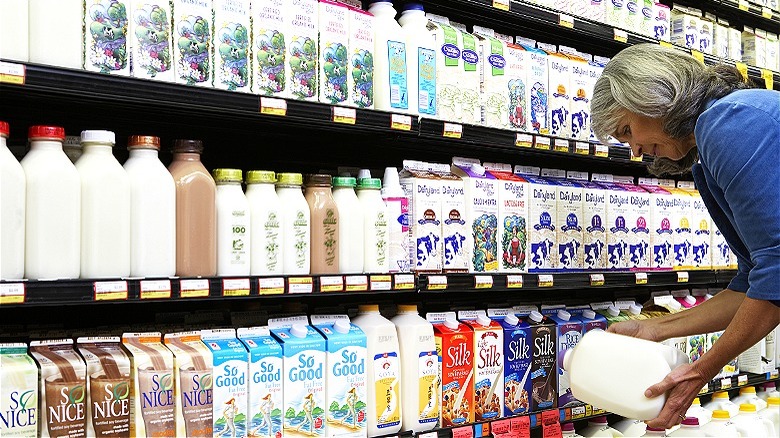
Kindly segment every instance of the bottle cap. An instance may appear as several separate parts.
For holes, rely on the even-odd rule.
[[[608,424],[608,421],[606,416],[598,416],[600,417],[596,417],[589,420],[588,421],[589,425],[591,422],[592,424],[603,425]]]
[[[481,165],[476,163],[472,163],[470,166],[470,170],[477,175],[484,176],[486,171],[485,167]]]
[[[255,170],[251,170],[247,172],[246,179],[246,184],[257,184],[262,183],[273,184],[277,181],[275,171]]]
[[[701,405],[699,397],[695,397],[693,401],[692,402],[692,406],[695,405],[701,406],[699,405]]]
[[[640,314],[642,310],[642,306],[635,304],[631,304],[629,307],[629,313],[631,313],[633,315],[638,315]]]
[[[542,314],[536,311],[531,311],[529,315],[529,319],[534,322],[537,323],[541,322],[543,319],[543,318]]]
[[[418,313],[418,309],[417,305],[409,304],[399,304],[397,310],[398,313]]]
[[[780,397],[776,396],[772,396],[767,398],[767,404],[770,405],[776,406],[776,405],[780,406]]]
[[[756,394],[756,390],[755,387],[751,386],[747,386],[740,389],[739,393],[741,394],[739,395],[748,394]]]
[[[514,326],[519,324],[519,318],[515,315],[512,313],[508,313],[504,318],[504,322],[509,325]]]
[[[714,410],[713,413],[713,418],[716,419],[730,419],[730,415],[728,411],[724,410]]]
[[[684,298],[684,300],[687,304],[692,305],[696,303],[696,298],[691,295],[686,295]]]
[[[573,432],[575,429],[573,423],[565,423],[561,425],[563,433],[564,432]]]
[[[420,3],[408,3],[403,6],[403,11],[414,10],[424,11],[424,6]]]
[[[112,147],[115,143],[115,133],[111,131],[101,130],[85,130],[81,132],[81,143],[91,143],[110,144]]]
[[[357,176],[357,180],[360,181],[361,179],[372,178],[371,173],[369,169],[360,169]]]
[[[358,308],[358,312],[361,313],[375,312],[379,312],[379,305],[375,304],[368,304],[366,305],[359,305]]]
[[[596,317],[596,315],[595,311],[588,309],[587,309],[582,312],[582,314],[583,316],[588,319],[595,319]]]
[[[712,398],[723,399],[728,399],[728,393],[724,391],[717,391],[719,392],[715,392],[712,396]]]
[[[308,329],[304,325],[300,324],[293,324],[290,330],[291,335],[292,335],[297,338],[305,338],[308,333]]]
[[[452,330],[456,330],[459,326],[459,322],[455,319],[451,317],[448,316],[444,321],[444,325],[448,328]]]
[[[307,174],[305,178],[305,186],[308,187],[316,186],[319,187],[331,187],[331,181],[332,177],[327,174]]]
[[[30,127],[28,131],[28,136],[30,140],[39,139],[51,139],[63,141],[65,137],[65,131],[63,127],[53,126],[36,125]]]
[[[139,149],[151,149],[159,151],[160,147],[160,138],[155,136],[133,135],[128,138],[128,150]]]
[[[565,321],[569,321],[571,317],[571,315],[568,311],[561,309],[562,310],[558,310],[557,315],[558,318]]]
[[[303,181],[303,176],[299,173],[279,173],[278,178],[277,185],[284,185],[301,186]]]
[[[479,314],[476,319],[476,322],[480,325],[484,327],[489,327],[492,321],[490,318],[483,314]]]
[[[613,306],[609,306],[607,310],[608,314],[614,317],[618,316],[620,313],[619,309],[617,307]]]
[[[344,334],[349,333],[351,327],[349,322],[348,322],[344,320],[337,320],[334,324],[334,329],[337,333]]]
[[[202,154],[204,148],[202,140],[184,139],[178,139],[174,141],[173,153],[193,153]]]
[[[8,123],[3,121],[0,121],[0,136],[7,137],[10,135],[10,128]]]
[[[682,421],[682,425],[685,426],[694,426],[698,427],[699,425],[699,421],[697,417],[688,416]]]
[[[776,388],[776,386],[775,382],[765,382],[761,385],[765,392],[771,388],[772,389]]]
[[[358,190],[365,189],[374,189],[378,190],[381,189],[381,180],[378,178],[364,178],[358,180]]]
[[[746,403],[742,403],[741,405],[740,403],[739,411],[742,412],[756,412],[756,407],[754,404]]]
[[[655,432],[665,432],[665,429],[661,428],[656,428],[648,426],[646,427],[646,431]]]
[[[213,170],[212,173],[216,183],[224,182],[235,183],[241,183],[243,179],[242,178],[242,171],[239,169],[235,169],[219,168]]]
[[[384,172],[383,179],[383,186],[386,187],[390,186],[394,187],[396,186],[400,186],[398,170],[394,167],[386,167]]]
[[[345,177],[342,176],[338,177],[333,177],[332,181],[333,187],[343,187],[354,188],[356,185],[356,179],[353,177]]]

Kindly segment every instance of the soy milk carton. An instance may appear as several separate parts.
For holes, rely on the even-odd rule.
[[[624,29],[628,20],[628,0],[603,0],[606,9],[605,16],[605,23],[612,26]]]
[[[0,435],[11,437],[36,437],[38,433],[39,407],[39,388],[38,369],[33,358],[27,355],[27,345],[23,343],[0,343],[0,381],[4,382],[0,393]]]
[[[461,178],[450,172],[450,166],[443,164],[434,164],[428,168],[438,177],[436,181],[440,187],[442,216],[441,224],[442,246],[442,267],[445,272],[468,272],[470,263],[467,255],[467,244],[470,231],[465,219],[466,201],[464,190],[464,182]],[[484,240],[489,240],[488,232]],[[486,263],[492,262],[489,258]]]
[[[658,181],[650,178],[640,178],[640,187],[646,190],[650,195],[650,217],[648,226],[650,237],[651,259],[650,269],[667,270],[672,269],[673,263],[672,245],[673,239],[672,221],[674,204],[672,194],[663,188],[658,186]]]
[[[691,224],[692,232],[692,244],[691,248],[692,256],[692,269],[712,269],[712,256],[711,241],[712,221],[708,211],[699,193],[695,188],[693,182],[687,182],[679,181],[678,186],[689,193],[692,198],[693,212]]]
[[[627,267],[631,269],[645,269],[650,267],[651,254],[650,245],[650,231],[648,228],[648,223],[650,216],[650,195],[643,189],[633,184],[633,177],[615,177],[615,182],[629,192],[629,197],[630,207],[626,218],[629,231],[629,237],[627,257]]]
[[[174,62],[174,30],[171,25],[172,11],[170,1],[132,0],[128,9],[130,17],[128,35],[132,52],[132,59],[131,74],[135,77],[170,82],[175,81]]]
[[[582,186],[582,216],[583,237],[582,244],[583,254],[582,267],[587,270],[601,270],[606,269],[606,231],[604,226],[606,218],[606,192],[602,186],[587,180],[588,176],[587,172],[577,172],[571,171],[567,173],[567,178]]]
[[[496,419],[502,417],[504,412],[502,390],[499,386],[504,384],[504,347],[503,336],[504,332],[500,324],[488,317],[485,311],[462,311],[458,313],[459,320],[470,326],[474,333],[474,401],[475,421],[484,421]]]
[[[536,311],[531,311],[525,320],[530,324],[533,342],[533,358],[529,377],[531,381],[530,404],[530,412],[538,412],[544,410],[557,408],[557,399],[558,375],[556,367],[556,324],[547,317]]]
[[[508,103],[509,107],[508,114],[508,128],[523,131],[530,131],[529,125],[530,103],[527,88],[529,88],[528,78],[529,60],[529,53],[521,46],[510,43],[506,45],[505,58],[506,64],[505,73],[507,81]]]
[[[306,316],[288,318],[270,319],[269,326],[272,336],[281,344],[283,351],[283,428],[285,436],[326,436],[325,366],[326,358],[326,341],[315,329],[309,326]]]
[[[554,255],[557,268],[561,270],[579,270],[583,268],[583,256],[584,252],[583,243],[583,189],[578,183],[565,179],[565,171],[557,169],[542,169],[542,175],[548,178],[557,185],[557,195],[556,212],[554,222],[556,229],[556,238],[557,244]]]
[[[474,334],[469,326],[458,321],[454,312],[428,313],[425,318],[433,324],[440,369],[441,383],[441,400],[442,406],[440,422],[440,427],[455,427],[474,422],[474,395],[472,382],[474,378]]]
[[[285,75],[287,32],[284,20],[284,8],[287,3],[283,0],[252,0],[252,22],[253,28],[252,59],[254,75],[252,85],[252,91],[263,96],[284,97],[288,95],[287,81],[285,79]]]
[[[571,136],[571,129],[569,122],[571,107],[571,90],[572,66],[569,58],[564,53],[549,53],[547,58],[548,64],[550,95],[548,108],[547,110],[550,123],[550,129],[549,134],[558,137],[567,138]]]
[[[129,436],[131,415],[130,411],[132,387],[129,358],[121,347],[120,337],[83,337],[77,339],[78,350],[85,361],[87,369],[87,435],[93,437],[106,437]]]
[[[413,272],[442,272],[442,221],[441,186],[436,182],[437,176],[427,170],[427,163],[417,161],[403,160],[404,167],[399,176],[401,185],[409,202],[408,207],[410,250],[410,267]]]
[[[510,95],[507,91],[509,82],[507,59],[508,55],[508,48],[505,42],[495,38],[495,31],[475,25],[474,32],[478,40],[479,54],[481,60],[480,83],[481,121],[484,126],[499,128],[510,128],[509,119]]]
[[[557,187],[548,180],[538,177],[539,168],[515,166],[514,172],[529,182],[528,240],[529,252],[528,272],[550,271],[557,266],[555,254],[557,249],[556,227],[554,222],[557,212]]]
[[[519,176],[512,173],[512,168],[510,164],[490,163],[484,163],[489,173],[497,178],[498,210],[499,271],[508,273],[527,272],[530,255],[530,247],[528,243],[528,199],[529,189],[528,182]]]
[[[326,340],[327,357],[326,362],[326,394],[328,437],[366,437],[367,374],[366,369],[367,354],[366,347],[366,336],[360,328],[350,323],[348,315],[311,315],[312,324]]]
[[[626,8],[627,12],[624,16],[625,20],[623,28],[631,32],[640,33],[641,19],[641,6],[639,4],[642,0],[625,0]]]
[[[461,115],[460,121],[464,123],[475,124],[479,124],[481,120],[480,91],[481,87],[480,79],[481,65],[484,61],[480,56],[477,37],[467,32],[466,26],[460,23],[450,22],[451,26],[460,32],[460,40],[462,43],[461,58],[463,63],[463,68],[459,72],[460,77],[459,81],[462,106],[463,111]]]
[[[614,270],[628,269],[628,253],[630,238],[627,218],[631,207],[629,194],[623,187],[612,183],[612,175],[593,174],[592,180],[605,188],[606,192],[606,216],[605,227],[607,231],[606,236],[607,269]]]
[[[541,50],[526,46],[524,47],[528,53],[527,57],[528,61],[526,91],[526,101],[529,106],[527,131],[542,134],[550,134],[549,104],[548,100],[549,98],[550,82],[548,75],[548,68],[547,53]]]
[[[361,108],[374,108],[373,94],[374,86],[373,62],[374,44],[374,17],[366,11],[356,8],[349,8],[349,34],[347,76],[347,86],[349,93],[348,104]]]
[[[288,97],[300,100],[318,101],[318,77],[318,4],[317,0],[293,0],[285,3],[283,10],[285,27],[288,32],[285,36],[286,49],[285,62],[285,78],[287,82]]]
[[[176,400],[176,436],[213,436],[213,400],[214,382],[212,353],[201,340],[201,335],[199,331],[186,332],[168,333],[164,335],[164,344],[174,354],[174,371],[175,375],[174,396]]]
[[[578,317],[573,315],[562,306],[543,309],[542,313],[546,315],[556,323],[556,346],[558,385],[558,408],[575,406],[583,404],[572,395],[570,384],[569,372],[564,369],[563,364],[563,359],[567,351],[575,347],[580,340],[583,334],[583,323]]]
[[[212,0],[173,0],[173,15],[172,27],[173,39],[173,55],[175,78],[175,83],[206,87],[211,87],[213,83],[214,69],[212,58],[214,48],[212,40],[213,26],[212,14],[213,8]]]
[[[248,402],[247,395],[248,353],[241,342],[236,338],[236,333],[234,329],[201,330],[202,341],[212,352],[213,376],[213,430],[214,436],[221,436],[228,432],[232,436],[247,437],[247,416]]]
[[[319,101],[324,103],[341,104],[348,100],[349,91],[347,80],[349,73],[349,53],[348,49],[350,32],[349,25],[350,9],[345,5],[334,0],[319,0],[318,16],[319,28]]]
[[[511,416],[523,414],[529,412],[529,395],[531,391],[531,382],[529,378],[532,361],[532,343],[530,325],[516,316],[513,309],[488,309],[488,316],[500,323],[503,330],[504,377],[503,400],[503,416]]]
[[[84,2],[84,69],[89,71],[126,76],[130,76],[130,40],[127,34],[131,19],[131,7],[129,0],[93,0]]]
[[[469,272],[497,272],[499,267],[497,238],[498,232],[498,207],[497,190],[498,180],[480,164],[479,160],[459,157],[453,157],[452,172],[461,177],[464,186],[465,204],[464,217],[467,230],[463,244],[465,256],[468,262]],[[445,259],[447,256],[447,244],[445,235]]]
[[[283,427],[283,391],[284,381],[282,348],[276,340],[271,336],[270,331],[267,327],[253,327],[237,329],[237,335],[249,352],[248,415],[248,435],[255,436],[279,437],[284,434]]]

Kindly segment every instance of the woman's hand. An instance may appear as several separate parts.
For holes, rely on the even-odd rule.
[[[658,341],[657,337],[658,335],[656,330],[651,320],[629,320],[617,323],[616,323],[609,326],[607,331],[612,333],[639,338],[652,341]]]
[[[673,370],[660,382],[652,386],[645,391],[645,397],[652,398],[667,393],[667,398],[663,408],[658,417],[647,422],[648,426],[668,429],[681,423],[694,398],[697,397],[702,388],[711,380],[710,376],[704,376],[693,364],[685,364]]]

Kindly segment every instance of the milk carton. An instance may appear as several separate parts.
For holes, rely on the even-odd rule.
[[[121,347],[120,337],[84,337],[77,340],[78,349],[86,363],[87,371],[87,435],[97,437],[129,436],[130,428],[130,407],[132,399],[132,385],[130,369],[130,359]]]
[[[436,181],[440,187],[442,219],[441,221],[442,253],[443,258],[442,267],[445,272],[467,272],[470,264],[466,249],[467,237],[470,231],[464,218],[466,207],[466,201],[464,193],[464,183],[462,179],[450,172],[450,166],[443,164],[435,164],[428,168],[438,177]]]
[[[673,265],[673,256],[672,252],[673,236],[672,223],[674,204],[672,194],[663,188],[659,187],[657,181],[649,178],[640,178],[640,187],[646,190],[650,195],[650,206],[649,229],[651,254],[650,269],[665,270],[671,269]]]
[[[271,336],[270,331],[267,327],[254,327],[250,328],[238,328],[237,333],[238,337],[249,352],[248,407],[248,435],[253,436],[261,436],[278,437],[283,435],[283,388],[284,382],[282,348],[276,340]]]
[[[297,317],[273,319],[269,320],[269,327],[272,335],[281,344],[283,351],[283,374],[284,378],[283,393],[283,428],[285,436],[326,436],[326,417],[325,380],[326,341],[316,330],[307,325],[306,316]]]
[[[605,23],[611,26],[625,29],[626,24],[628,20],[628,9],[627,4],[628,0],[604,0],[606,10],[605,17]]]
[[[572,66],[568,57],[561,53],[549,53],[547,58],[548,64],[550,95],[547,112],[550,123],[550,135],[560,137],[566,138],[571,136],[571,128],[569,124],[569,115],[571,111],[571,86]]]
[[[285,60],[285,78],[287,82],[288,96],[293,99],[314,101],[318,100],[318,42],[318,0],[294,0],[290,2],[286,2],[283,11],[287,34],[285,34],[286,51]]]
[[[680,6],[675,4],[671,12],[671,28],[670,41],[677,45],[687,47],[698,51],[700,47],[700,26],[699,19],[701,12],[693,9]]]
[[[590,95],[591,97],[594,89],[597,81],[603,72],[605,64],[607,63],[609,59],[604,57],[594,56],[594,60],[591,62],[589,62],[590,69],[589,70],[588,85],[588,89],[585,91],[590,90]],[[586,140],[592,143],[600,143],[593,131],[591,122],[589,136]]]
[[[527,272],[528,260],[530,256],[530,247],[528,243],[528,204],[529,186],[526,180],[512,173],[512,168],[510,164],[484,163],[489,173],[497,178],[498,208],[498,215],[499,271],[508,273]]]
[[[212,41],[214,53],[214,87],[219,89],[249,92],[250,88],[251,61],[250,54],[251,49],[250,30],[250,0],[214,0],[214,32]]]
[[[699,23],[699,45],[698,50],[706,54],[713,54],[714,50],[714,46],[715,18],[710,14],[705,14],[700,16]]]
[[[548,115],[550,82],[548,75],[548,68],[547,55],[544,51],[530,47],[523,46],[528,53],[527,57],[528,61],[526,91],[526,101],[529,106],[528,116],[529,120],[527,127],[528,131],[541,134],[550,134],[550,124]]]
[[[493,30],[476,26],[474,31],[478,41],[481,71],[480,78],[481,123],[486,126],[497,128],[510,128],[509,118],[510,96],[508,90],[509,79],[507,60],[508,48],[506,43],[496,38]]]
[[[583,335],[589,331],[595,329],[606,330],[608,326],[607,320],[601,315],[588,308],[589,309],[583,309],[578,316],[583,322]],[[577,313],[574,310],[573,313]]]
[[[0,343],[0,379],[3,383],[3,387],[0,391],[0,435],[11,437],[36,437],[38,432],[39,408],[39,388],[38,369],[33,359],[27,355],[27,345],[23,343]]]
[[[194,2],[189,0],[173,0],[173,14],[172,29],[174,46],[173,55],[175,78],[176,83],[206,87],[212,87],[214,70],[212,63],[213,46],[212,41],[213,26],[212,13],[213,15],[212,0],[199,0]]]
[[[542,176],[547,177],[557,185],[557,194],[556,211],[554,223],[556,230],[556,236],[557,246],[554,252],[555,262],[559,270],[579,270],[583,268],[583,256],[584,252],[583,243],[583,189],[578,183],[565,179],[565,171],[558,169],[542,169]]]
[[[713,24],[713,54],[722,59],[726,59],[729,57],[728,36],[728,22],[720,19],[711,14],[707,13],[706,15]]]
[[[628,248],[630,239],[627,218],[631,209],[629,193],[622,186],[612,183],[612,175],[597,174],[593,174],[592,181],[596,182],[606,189],[606,216],[605,227],[607,231],[606,235],[607,269],[614,270],[620,270],[627,269],[628,265]]]
[[[567,178],[582,186],[582,212],[581,221],[583,229],[582,250],[582,268],[589,270],[601,270],[606,269],[606,231],[604,227],[606,216],[606,192],[603,187],[587,180],[587,172],[578,172],[570,171],[566,173]]]
[[[519,45],[511,44],[507,44],[506,48],[505,57],[506,64],[505,73],[507,81],[509,111],[508,116],[509,128],[524,131],[529,131],[529,125],[530,103],[527,90],[529,87],[528,78],[529,60],[530,54]]]
[[[655,1],[653,0],[640,0],[638,3],[641,8],[641,12],[639,26],[639,33],[646,36],[650,37],[654,37],[654,25],[653,8]]]
[[[775,71],[780,71],[780,41],[777,33],[767,32],[766,43],[766,67]]]
[[[747,63],[762,68],[766,66],[766,31],[745,26],[741,35],[742,53],[742,60]]]
[[[366,347],[366,336],[360,328],[350,323],[348,315],[312,315],[311,320],[314,327],[325,337],[327,354],[326,363],[326,396],[328,433],[328,437],[366,437],[367,374],[366,369],[367,354]]]
[[[630,207],[626,219],[629,232],[627,267],[631,269],[646,269],[651,266],[650,231],[648,228],[648,224],[650,217],[650,194],[643,189],[633,184],[633,177],[616,177],[615,181],[629,193]]]
[[[499,321],[503,330],[504,378],[503,400],[504,416],[513,416],[529,412],[529,395],[531,391],[531,382],[529,378],[532,362],[532,343],[530,327],[526,322],[518,318],[512,309],[488,309],[488,316],[493,319]]]
[[[671,12],[669,6],[656,2],[653,5],[652,16],[653,14],[653,34],[650,36],[654,36],[657,40],[669,42],[671,37]]]
[[[163,0],[131,0],[129,14],[129,27],[128,36],[132,50],[132,59],[131,74],[135,77],[170,82],[175,81],[174,62],[173,37],[174,33],[171,26],[172,10],[170,2]]]
[[[545,308],[541,312],[554,321],[556,325],[556,345],[558,384],[558,408],[575,406],[583,404],[573,396],[571,390],[569,376],[569,372],[564,369],[563,364],[563,359],[566,352],[576,346],[583,334],[583,323],[578,317],[571,314],[562,306]]]
[[[84,2],[84,69],[89,71],[126,76],[130,76],[130,47],[127,33],[131,18],[130,0],[101,0],[90,2]]]
[[[625,0],[625,5],[626,11],[624,17],[625,21],[622,27],[626,30],[637,33],[640,33],[641,21],[641,6],[639,5],[642,1],[634,0]]]
[[[712,269],[712,258],[711,239],[712,221],[708,211],[698,191],[694,187],[693,182],[687,182],[679,181],[679,187],[688,192],[692,198],[693,213],[691,222],[692,240],[691,252],[692,258],[691,269]]]
[[[345,5],[334,0],[319,0],[318,16],[319,30],[319,58],[318,62],[319,68],[319,101],[324,103],[341,104],[348,100],[348,89],[347,78],[349,74],[349,53],[348,49],[350,33],[349,25],[350,9]]]
[[[742,35],[741,31],[733,27],[729,27],[728,30],[729,59],[737,61],[742,61]]]
[[[499,269],[497,235],[498,231],[498,201],[497,190],[498,182],[494,176],[481,166],[479,160],[459,157],[453,157],[452,172],[461,177],[464,188],[465,201],[464,217],[467,230],[463,244],[465,256],[468,262],[469,272],[495,272]],[[448,247],[445,234],[445,259]]]
[[[689,193],[683,190],[666,185],[662,184],[660,185],[673,195],[673,207],[672,226],[674,230],[672,246],[673,252],[673,269],[688,269],[692,266],[693,260],[692,246],[693,244],[693,234],[691,224],[694,212],[692,207],[693,199]]]
[[[440,422],[440,427],[455,427],[474,422],[474,397],[472,381],[474,377],[474,334],[469,326],[458,321],[454,312],[428,313],[425,318],[433,324],[440,369],[441,383],[441,396],[442,406]]]
[[[711,240],[712,262],[712,267],[714,270],[723,269],[729,269],[731,263],[730,259],[731,255],[730,247],[725,238],[715,224],[713,224]]]
[[[263,96],[284,97],[288,95],[287,82],[285,78],[285,68],[287,33],[283,12],[285,4],[284,0],[253,0],[252,5],[252,19],[253,31],[252,58],[254,74],[252,86],[252,91]]]
[[[558,381],[556,349],[556,325],[552,320],[536,311],[531,311],[526,320],[530,324],[533,343],[533,359],[529,376],[531,380],[530,405],[530,412],[538,412],[544,410],[556,408],[558,400],[557,393]]]
[[[570,117],[570,124],[571,138],[583,141],[589,140],[591,130],[590,115],[590,101],[595,83],[592,78],[596,77],[596,66],[590,64],[583,59],[577,58],[572,61],[571,66],[571,73],[570,86],[571,90]]]
[[[347,76],[347,84],[350,95],[348,103],[359,108],[374,108],[373,94],[374,86],[373,61],[374,45],[373,32],[374,17],[369,12],[356,8],[350,8],[349,15],[349,29],[350,35],[348,49],[349,60]]]
[[[237,338],[234,329],[216,329],[214,330],[201,330],[202,342],[211,350],[212,358],[214,382],[213,389],[213,430],[214,436],[222,436],[228,432],[230,436],[247,437],[247,419],[248,401],[247,396],[248,352]]]
[[[479,56],[478,49],[478,42],[476,37],[466,31],[466,26],[458,23],[451,22],[450,24],[460,32],[460,40],[462,44],[461,56],[462,60],[462,70],[459,70],[459,88],[461,96],[462,108],[461,116],[459,121],[464,123],[477,124],[481,122],[480,90],[481,88],[480,79],[481,63],[485,61]]]
[[[528,272],[548,271],[554,269],[557,265],[554,253],[557,246],[556,228],[554,222],[557,212],[557,187],[548,180],[538,177],[538,168],[525,168],[521,166],[516,166],[514,171],[529,182],[528,240],[529,256]]]
[[[410,267],[413,272],[442,272],[442,230],[441,187],[437,182],[436,175],[428,171],[426,164],[418,161],[404,160],[404,167],[400,175],[400,182],[406,196],[409,200],[409,209],[408,213],[409,223],[410,253]]]
[[[457,314],[460,320],[470,326],[474,333],[474,379],[473,377],[475,421],[487,421],[502,417],[504,412],[502,390],[499,386],[504,384],[504,353],[503,330],[500,324],[487,316],[485,311],[461,311]]]
[[[200,331],[169,333],[164,336],[164,344],[174,354],[175,385],[174,393],[176,401],[176,436],[213,436],[213,391],[214,387],[213,360],[211,351],[202,343]]]

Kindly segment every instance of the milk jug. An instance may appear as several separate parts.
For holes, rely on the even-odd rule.
[[[780,393],[777,391],[775,382],[766,382],[758,387],[757,394],[758,397],[766,401],[770,397],[780,397]]]
[[[248,387],[249,407],[247,421],[248,436],[263,436],[274,437],[283,435],[283,389],[285,377],[283,373],[283,357],[282,348],[277,341],[273,339],[267,327],[253,327],[251,328],[238,328],[237,333],[238,337],[244,344],[249,352],[249,372]]]
[[[475,354],[473,386],[475,399],[474,403],[475,421],[483,421],[503,417],[503,399],[500,388],[496,393],[496,388],[504,382],[504,343],[503,339],[504,331],[500,324],[488,317],[484,311],[461,311],[458,318],[471,327],[474,332],[474,350]]]
[[[0,343],[0,377],[4,385],[0,393],[0,433],[4,436],[26,437],[33,438],[37,436],[39,416],[39,388],[38,369],[33,358],[27,354],[27,345],[23,343]]]
[[[353,274],[363,272],[364,258],[364,212],[359,199],[355,192],[356,181],[355,177],[333,177],[333,198],[339,210],[339,234],[340,238],[339,249],[339,271],[344,274]]]
[[[617,422],[611,426],[627,437],[640,437],[645,435],[647,427],[646,423],[644,421],[631,419],[626,418]]]
[[[249,275],[251,263],[250,247],[251,235],[251,215],[249,203],[241,187],[243,181],[241,169],[214,169],[213,174],[217,186],[216,199],[217,223],[217,276],[232,276]]]
[[[621,432],[609,426],[605,415],[588,420],[586,427],[579,432],[584,437],[620,437],[624,436]]]
[[[247,172],[246,184],[247,182],[246,197],[249,203],[250,215],[250,275],[266,275],[279,274],[283,273],[284,245],[285,236],[281,218],[282,202],[275,190],[274,184],[277,180],[276,175],[273,171],[252,170]]]
[[[710,422],[712,418],[712,411],[707,409],[702,406],[698,397],[695,397],[691,405],[688,409],[685,416],[688,417],[694,417],[698,419],[700,427]]]
[[[761,419],[769,420],[773,425],[775,433],[780,432],[780,397],[776,396],[772,396],[767,398],[767,407],[757,413]]]
[[[381,180],[377,178],[363,178],[358,181],[357,197],[360,202],[362,213],[364,238],[363,243],[363,273],[383,273],[389,271],[389,259],[388,254],[389,240],[388,221],[389,217],[387,206],[381,196]],[[357,230],[353,228],[349,232],[354,234]]]
[[[700,428],[704,432],[705,436],[712,437],[738,437],[740,436],[735,424],[731,421],[731,417],[727,410],[715,410],[712,414],[712,420]]]
[[[20,279],[24,277],[25,246],[25,174],[21,165],[12,154],[6,144],[6,140],[10,133],[9,124],[0,120],[0,195],[3,207],[0,216],[0,240],[3,244],[0,248],[0,279]]]
[[[440,391],[440,383],[437,354],[432,324],[421,317],[418,313],[416,305],[399,305],[397,315],[391,319],[397,330],[398,338],[405,341],[399,343],[401,357],[402,399],[402,429],[417,432],[423,432],[434,428],[438,420],[441,408]]]
[[[202,342],[211,350],[213,362],[213,432],[215,437],[221,437],[227,433],[232,437],[246,437],[247,433],[248,385],[247,387],[248,361],[249,355],[243,344],[236,337],[235,329],[217,329],[215,330],[201,330]]]
[[[730,400],[735,404],[740,405],[744,403],[752,404],[756,406],[756,411],[760,411],[767,408],[767,402],[757,396],[755,387],[751,386],[740,388],[739,395]]]
[[[388,233],[389,246],[388,253],[390,273],[410,271],[409,234],[409,200],[400,184],[398,170],[393,167],[387,167],[384,173],[382,195],[388,209]]]
[[[703,432],[700,428],[698,419],[695,417],[686,417],[682,422],[679,428],[667,435],[670,437],[703,437],[707,435]]]
[[[135,77],[170,82],[175,81],[173,60],[174,54],[173,37],[174,33],[171,24],[173,10],[170,2],[158,0],[154,1],[144,0],[131,0],[128,12],[130,25],[128,32],[129,46],[132,50],[132,69],[131,74]],[[178,43],[176,49],[179,50]]]
[[[766,418],[762,418],[758,416],[755,405],[747,403],[742,403],[739,408],[739,413],[732,419],[741,437],[773,437],[777,436],[774,429],[774,425],[770,419]]]
[[[526,180],[512,173],[511,165],[499,163],[485,163],[485,168],[497,179],[498,207],[498,234],[497,239],[499,243],[498,254],[500,259],[499,266],[499,272],[526,272],[529,254],[528,235],[528,184]]]
[[[659,428],[647,427],[645,432],[644,435],[640,435],[643,437],[667,437],[666,430],[662,428]],[[629,435],[625,435],[623,436],[627,436]]]
[[[437,78],[435,41],[429,33],[427,27],[428,21],[421,3],[406,3],[398,20],[406,35],[406,47],[409,55],[407,69],[410,88],[410,112],[417,113],[423,117],[437,115],[436,84]],[[412,87],[416,86],[416,90]]]
[[[576,432],[573,423],[565,423],[561,425],[562,435],[562,437],[569,438],[581,437],[583,436],[577,433]]]
[[[281,210],[280,218],[283,240],[281,244],[282,248],[282,273],[286,275],[307,275],[310,271],[310,260],[311,234],[310,227],[311,217],[308,204],[302,193],[301,186],[304,178],[298,173],[279,173],[276,187],[276,191],[281,204]]]
[[[367,433],[371,436],[392,434],[398,432],[401,428],[401,415],[403,407],[402,398],[402,381],[398,335],[394,324],[380,314],[378,305],[361,305],[357,315],[352,322],[365,333],[367,338],[367,347],[368,365],[366,369],[369,384],[367,394],[367,413],[368,417],[367,426]]]
[[[408,62],[408,54],[403,31],[401,27],[395,20],[396,12],[391,1],[385,0],[376,0],[371,2],[368,11],[374,15],[374,60],[374,86],[375,108],[387,111],[408,112],[410,107],[410,97],[407,66]]]
[[[425,318],[433,324],[437,351],[439,359],[439,373],[441,380],[441,412],[440,423],[441,427],[451,427],[463,425],[473,422],[475,412],[473,386],[472,381],[474,377],[474,356],[473,349],[474,333],[467,325],[458,321],[455,312],[446,312],[442,313],[428,313]]]
[[[715,392],[712,396],[711,401],[703,405],[704,408],[710,410],[710,411],[721,410],[727,411],[731,419],[739,413],[739,406],[729,400],[728,393],[724,391],[719,392]]]

